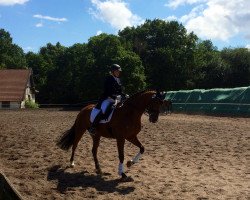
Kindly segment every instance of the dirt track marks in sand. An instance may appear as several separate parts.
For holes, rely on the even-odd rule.
[[[70,112],[47,110],[24,111],[0,111],[0,162],[0,166],[19,192],[28,199],[163,199],[194,199],[198,200],[213,199],[249,199],[250,184],[249,179],[249,158],[250,118],[234,118],[176,114],[165,116],[160,116],[159,122],[155,124],[149,124],[147,117],[143,116],[143,127],[139,137],[145,148],[145,153],[139,163],[128,170],[127,174],[133,177],[134,182],[120,182],[117,175],[118,159],[115,140],[102,138],[98,154],[99,160],[103,171],[107,174],[103,176],[97,176],[94,171],[94,164],[91,153],[92,141],[89,135],[85,134],[79,144],[75,156],[76,168],[67,168],[71,152],[65,152],[55,147],[55,140],[62,132],[71,127],[78,112]],[[131,159],[139,150],[126,141],[125,152],[125,161]]]

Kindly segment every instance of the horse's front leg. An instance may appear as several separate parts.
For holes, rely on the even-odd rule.
[[[102,173],[101,170],[97,156],[97,153],[100,141],[100,136],[98,135],[96,135],[92,137],[93,141],[92,154],[94,159],[96,172],[97,174],[101,174]]]
[[[127,162],[127,167],[131,167],[133,165],[138,162],[144,152],[145,148],[144,150],[144,147],[140,142],[136,136],[134,138],[128,139],[127,140],[136,146],[140,148],[140,150],[136,156],[131,160]]]
[[[118,138],[117,141],[117,145],[119,157],[119,161],[120,161],[118,168],[118,173],[121,177],[122,175],[122,178],[126,178],[127,177],[124,171],[124,164],[123,166],[124,158],[124,149],[125,139],[123,138]]]

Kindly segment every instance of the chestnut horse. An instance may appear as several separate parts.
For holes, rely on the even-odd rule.
[[[92,152],[95,164],[96,173],[101,174],[101,169],[97,157],[97,151],[101,137],[112,138],[116,138],[120,164],[119,162],[118,173],[123,179],[127,177],[124,172],[124,168],[123,164],[124,160],[124,148],[125,140],[129,141],[140,149],[139,153],[131,160],[127,162],[127,167],[129,167],[136,163],[144,152],[144,148],[140,141],[138,140],[137,135],[141,130],[141,118],[144,112],[147,111],[149,115],[149,121],[153,123],[157,122],[160,110],[160,107],[163,103],[164,98],[164,94],[154,91],[143,91],[135,94],[123,102],[123,105],[116,107],[110,122],[103,124],[99,124],[96,129],[96,132],[94,136],[92,136],[93,142]],[[91,111],[95,105],[92,104],[85,107],[81,110],[77,117],[73,126],[61,136],[57,142],[57,144],[60,148],[64,150],[68,150],[72,145],[72,154],[70,159],[70,163],[73,168],[74,164],[74,156],[78,143],[85,132],[91,125],[90,120],[90,115]]]

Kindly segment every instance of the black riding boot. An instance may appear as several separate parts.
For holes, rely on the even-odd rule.
[[[91,126],[88,130],[90,134],[94,136],[95,134],[95,132],[96,128],[100,121],[102,117],[102,112],[100,109],[100,111],[96,116],[94,120],[91,125]]]

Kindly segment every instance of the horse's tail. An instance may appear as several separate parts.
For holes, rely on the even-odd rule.
[[[75,137],[75,129],[76,123],[74,123],[74,125],[68,130],[64,132],[58,140],[56,144],[57,144],[57,146],[64,150],[69,150],[69,149],[73,144]]]

